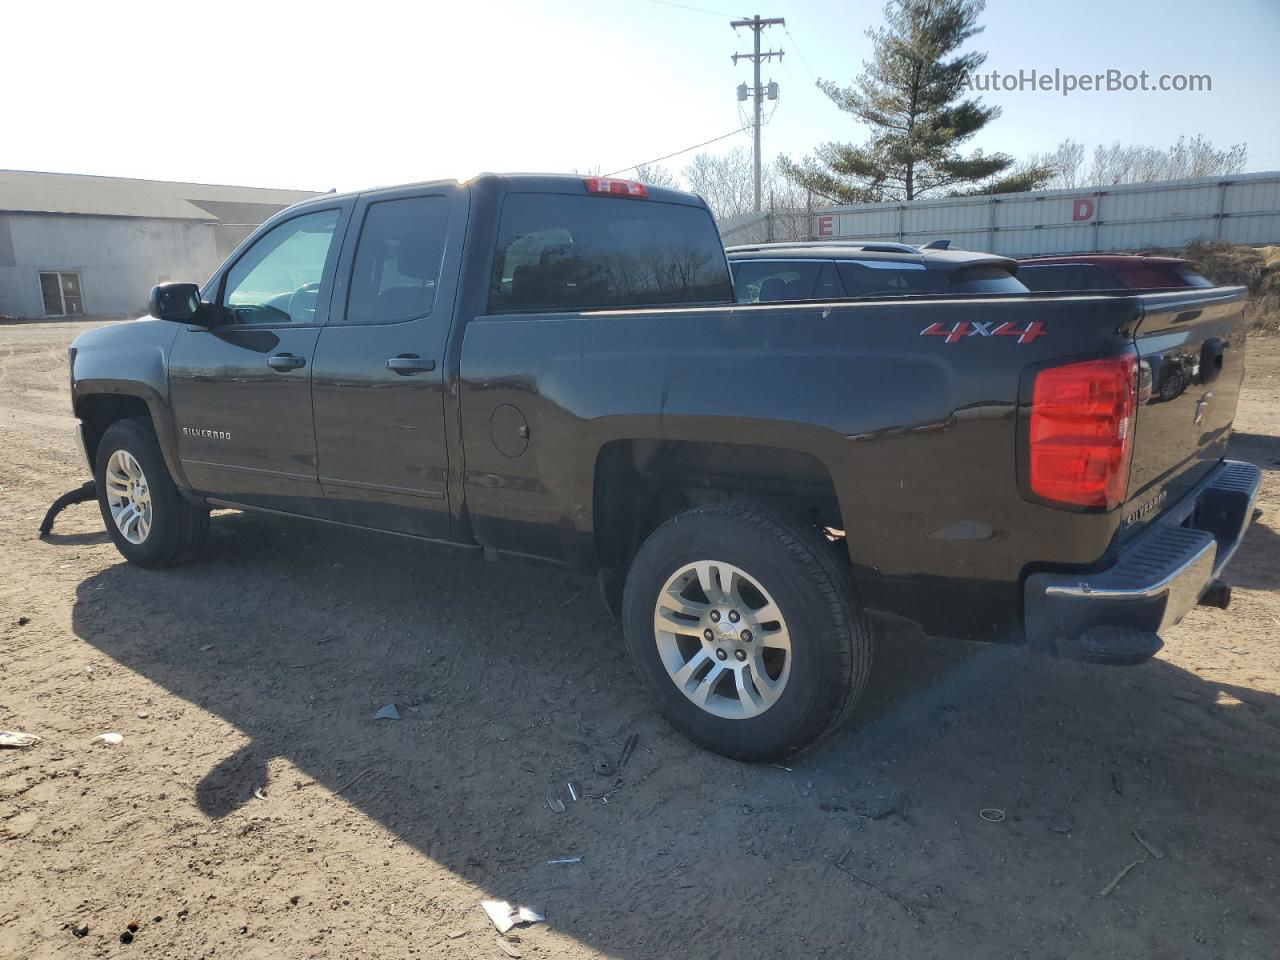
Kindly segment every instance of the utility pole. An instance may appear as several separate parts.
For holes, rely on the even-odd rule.
[[[761,34],[765,28],[775,25],[785,26],[785,18],[764,18],[756,15],[750,19],[730,21],[735,30],[741,27],[752,28],[754,36],[754,53],[733,53],[732,58],[735,66],[741,58],[752,60],[754,67],[754,86],[748,91],[745,84],[738,87],[739,102],[747,99],[747,94],[751,95],[754,101],[753,137],[754,143],[754,210],[759,213],[761,209],[761,118],[762,102],[766,95],[772,100],[777,100],[778,84],[770,82],[767,91],[761,86],[760,65],[763,60],[770,60],[775,56],[782,60],[783,50],[761,52]]]

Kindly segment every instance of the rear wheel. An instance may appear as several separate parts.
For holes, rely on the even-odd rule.
[[[166,468],[158,443],[149,423],[139,419],[125,419],[112,424],[103,435],[95,459],[95,477],[99,504],[108,532],[120,553],[130,562],[146,567],[165,567],[181,562],[197,553],[207,534],[209,510],[192,504],[181,495]]]
[[[788,755],[819,740],[842,724],[866,684],[873,646],[866,619],[856,600],[849,570],[819,531],[784,517],[765,505],[722,502],[693,509],[664,523],[643,544],[627,577],[623,607],[626,644],[639,677],[668,720],[694,741],[717,752],[742,760],[759,760]]]

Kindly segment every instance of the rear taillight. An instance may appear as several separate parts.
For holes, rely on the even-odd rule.
[[[600,177],[587,177],[583,181],[588,193],[616,195],[642,199],[647,197],[646,187],[641,183],[634,181]]]
[[[1133,440],[1137,361],[1133,354],[1061,365],[1041,370],[1035,377],[1029,428],[1030,490],[1040,498],[1066,504],[1110,509],[1122,503],[1126,495]]]

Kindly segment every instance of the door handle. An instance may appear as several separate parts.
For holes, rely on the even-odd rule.
[[[386,368],[402,376],[410,376],[415,374],[434,370],[436,366],[435,360],[425,360],[416,355],[410,354],[402,354],[386,360]]]
[[[296,369],[304,367],[306,362],[304,358],[296,356],[290,353],[281,353],[270,357],[267,361],[267,365],[276,370],[280,371],[284,371]]]

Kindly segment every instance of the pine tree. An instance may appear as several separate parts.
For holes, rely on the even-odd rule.
[[[984,29],[976,23],[986,0],[889,0],[884,9],[888,26],[866,32],[874,44],[874,56],[851,86],[843,88],[828,80],[818,84],[839,108],[873,127],[872,137],[863,144],[827,143],[815,155],[795,164],[784,157],[786,175],[800,186],[835,202],[850,203],[907,200],[959,191],[974,184],[995,182],[1014,162],[1005,154],[984,155],[980,150],[966,156],[958,149],[1001,112],[998,107],[985,107],[977,98],[966,98],[966,77],[985,63],[985,52],[955,53],[964,42]],[[1017,184],[1023,190],[1036,185],[1034,176]]]

